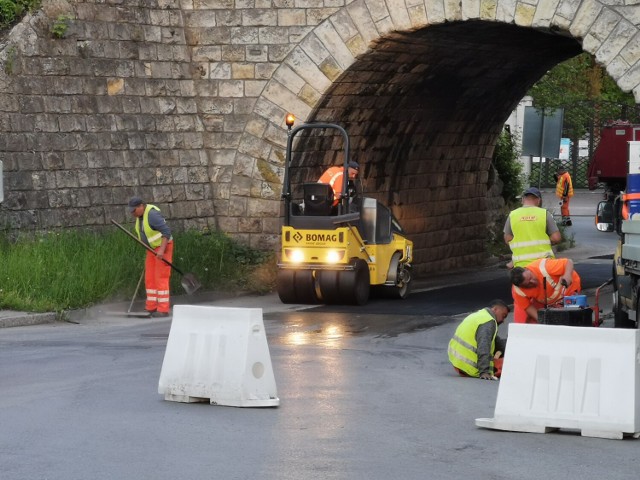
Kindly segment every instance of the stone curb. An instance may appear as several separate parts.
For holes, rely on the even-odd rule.
[[[55,323],[57,315],[53,312],[41,313],[28,313],[20,312],[4,311],[0,313],[0,328],[46,324]]]

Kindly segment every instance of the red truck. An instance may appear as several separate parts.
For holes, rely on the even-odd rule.
[[[600,142],[595,151],[587,172],[589,190],[595,190],[600,184],[604,184],[605,190],[605,200],[598,205],[596,216],[596,227],[602,231],[618,231],[621,220],[621,208],[620,193],[625,190],[626,186],[628,170],[628,141],[640,141],[640,125],[626,122],[615,122],[602,128]]]

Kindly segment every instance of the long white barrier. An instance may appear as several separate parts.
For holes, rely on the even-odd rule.
[[[487,428],[521,432],[544,433],[559,429],[580,429],[582,436],[621,439],[625,434],[640,437],[640,353],[639,334],[638,330],[544,325],[510,324],[506,354],[493,418],[476,418],[476,426]]]
[[[279,405],[279,401],[262,316],[262,308],[229,308],[187,305],[175,305],[172,322],[159,381],[158,392],[164,395],[165,400],[181,402],[201,402],[208,401],[212,404],[241,407],[273,407]]]

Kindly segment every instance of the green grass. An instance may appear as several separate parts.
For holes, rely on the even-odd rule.
[[[34,238],[20,238],[12,242],[5,236],[0,236],[0,308],[24,311],[40,312],[51,311],[61,312],[66,310],[86,307],[100,302],[130,299],[144,267],[145,249],[121,232],[102,234],[85,231],[65,231],[38,235]],[[175,243],[173,263],[184,272],[194,273],[207,290],[225,290],[248,289],[264,292],[269,289],[269,280],[252,281],[252,272],[267,264],[271,255],[237,244],[222,233],[204,234],[191,231],[174,235]],[[180,275],[173,271],[171,281],[171,291],[173,295],[185,293],[180,284]]]

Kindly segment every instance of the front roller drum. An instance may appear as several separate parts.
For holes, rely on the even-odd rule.
[[[368,264],[362,259],[357,259],[354,266],[354,270],[348,271],[339,271],[339,286],[342,303],[347,304],[362,305],[366,304],[369,298],[370,290],[370,278]]]
[[[299,270],[279,269],[277,276],[277,289],[280,300],[286,304],[314,304],[318,303],[318,299],[315,286],[315,279],[311,270]]]
[[[340,290],[340,274],[343,272],[332,270],[323,270],[317,272],[318,276],[318,281],[322,298],[322,302],[326,304],[340,304],[342,301],[342,296]]]

